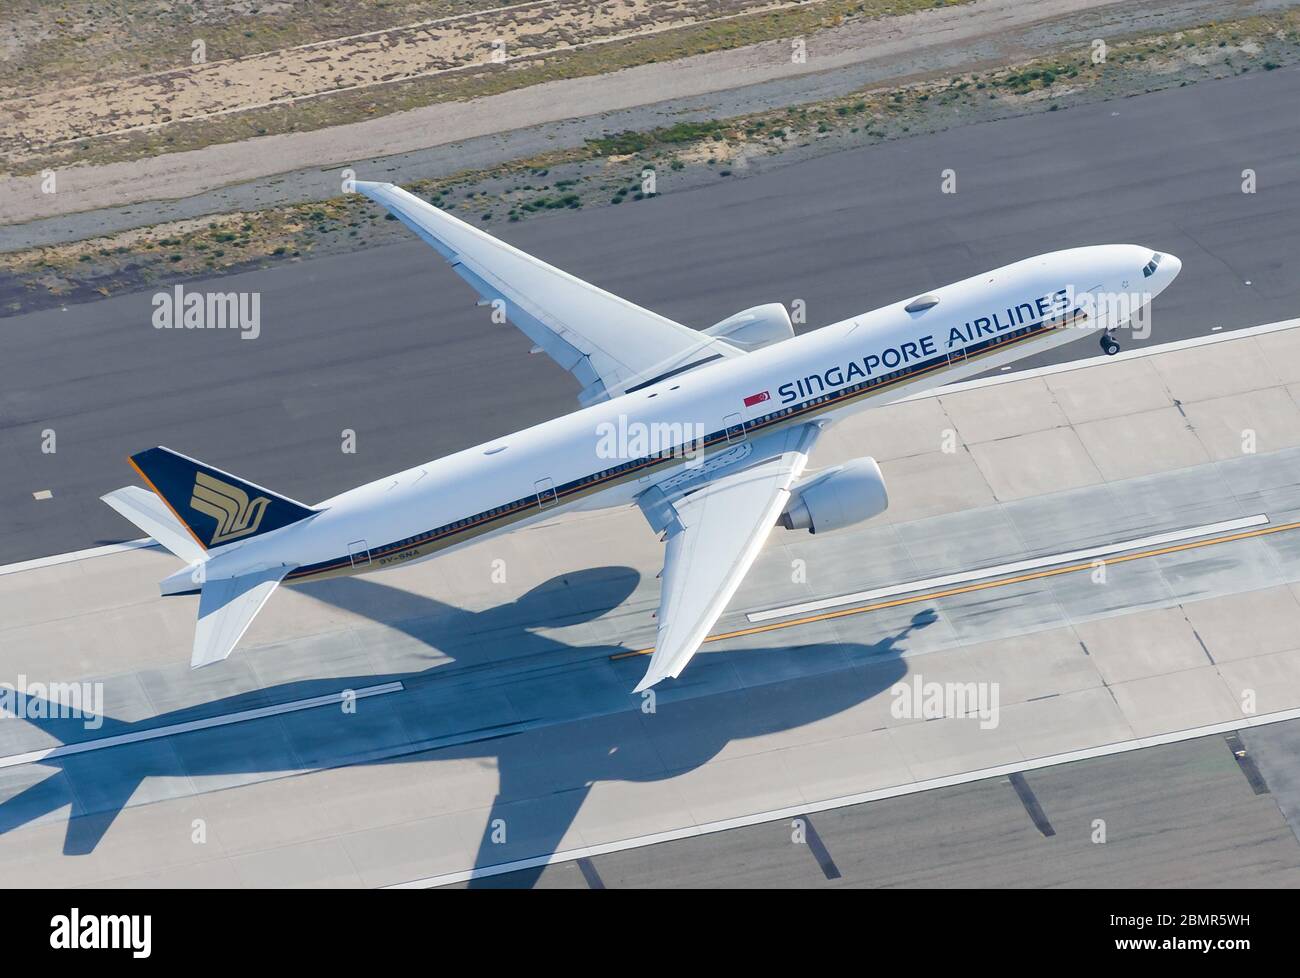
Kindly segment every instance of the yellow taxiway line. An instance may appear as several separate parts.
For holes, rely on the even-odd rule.
[[[964,585],[759,625],[708,636],[704,643],[721,641],[890,608],[928,601],[964,593],[975,592],[1092,569],[1098,564],[1116,564],[1248,539],[1300,528],[1300,521],[1264,527],[1116,556]],[[651,647],[612,654],[609,659],[615,660],[653,653]]]

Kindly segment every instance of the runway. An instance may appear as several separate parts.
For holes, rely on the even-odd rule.
[[[1217,887],[1294,886],[1297,876],[1294,861],[1295,838],[1278,821],[1273,797],[1253,793],[1222,735],[1031,773],[1017,784],[1005,776],[912,796],[810,814],[768,822],[652,847],[623,850],[548,866],[536,880],[528,873],[505,874],[475,882],[480,886],[563,888],[684,887],[804,888],[825,887]],[[1108,829],[1104,843],[1096,840],[1098,820]]]
[[[175,559],[139,548],[0,574],[0,672],[10,683],[101,682],[104,721],[93,728],[20,697],[24,718],[0,719],[0,852],[13,885],[906,885],[1296,885],[1300,880],[1294,743],[1300,684],[1300,331],[1293,322],[1198,343],[969,384],[849,418],[819,443],[818,466],[869,452],[879,458],[895,504],[884,519],[829,536],[776,532],[715,634],[681,679],[660,686],[651,706],[632,695],[652,633],[661,547],[635,511],[565,518],[422,565],[277,593],[226,664],[192,673],[187,666],[195,600],[153,596]],[[914,682],[996,689],[998,718],[898,715],[899,690]]]
[[[1284,69],[1103,104],[971,126],[826,157],[692,191],[674,192],[669,171],[652,200],[529,222],[502,232],[515,245],[681,322],[704,327],[756,302],[804,302],[810,329],[1037,252],[1089,243],[1135,241],[1179,254],[1185,265],[1177,286],[1159,299],[1151,343],[1294,316],[1300,297],[1300,127],[1293,122],[1300,72]],[[422,243],[293,263],[185,287],[260,294],[262,335],[246,342],[233,331],[154,330],[150,291],[3,320],[7,353],[0,361],[0,450],[11,463],[0,470],[0,561],[9,563],[126,539],[135,534],[97,497],[132,480],[125,456],[160,443],[307,502],[575,408],[575,385],[512,329],[491,324],[465,285]],[[957,194],[941,193],[941,170],[956,172]],[[1257,193],[1242,193],[1243,169],[1257,173]],[[356,454],[340,451],[344,430],[356,432]],[[45,451],[52,431],[58,450]]]

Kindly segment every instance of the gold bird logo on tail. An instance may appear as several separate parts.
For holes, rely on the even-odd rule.
[[[194,489],[190,504],[195,511],[211,517],[216,521],[216,528],[209,543],[213,546],[255,533],[259,526],[269,502],[266,496],[258,496],[250,502],[248,495],[241,489],[200,471],[196,473]]]

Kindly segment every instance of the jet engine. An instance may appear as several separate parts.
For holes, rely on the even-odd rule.
[[[747,352],[759,349],[793,337],[794,331],[788,312],[782,303],[769,303],[742,311],[704,330],[705,334],[720,338]]]
[[[792,488],[790,501],[778,522],[787,529],[806,529],[811,533],[830,531],[858,524],[883,513],[888,508],[888,493],[880,468],[872,457],[855,459],[816,475]]]

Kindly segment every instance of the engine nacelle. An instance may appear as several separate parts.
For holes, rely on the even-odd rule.
[[[705,334],[721,338],[746,351],[752,351],[794,337],[793,326],[786,308],[780,303],[769,303],[742,311],[704,330]]]
[[[825,532],[858,524],[883,513],[888,508],[888,493],[880,468],[872,457],[855,459],[817,475],[793,487],[790,502],[778,520],[786,529],[807,529],[810,533]]]

